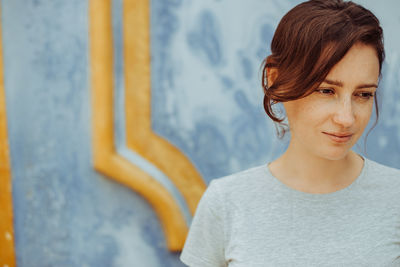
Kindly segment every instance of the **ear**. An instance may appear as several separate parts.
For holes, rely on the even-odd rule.
[[[278,69],[276,68],[272,68],[270,67],[266,69],[267,73],[267,77],[268,87],[272,86],[276,79],[278,75]]]

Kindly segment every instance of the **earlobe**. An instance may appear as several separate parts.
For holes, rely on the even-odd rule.
[[[277,68],[269,67],[267,68],[266,69],[267,75],[267,79],[268,87],[271,87],[275,81],[278,75],[278,71]]]

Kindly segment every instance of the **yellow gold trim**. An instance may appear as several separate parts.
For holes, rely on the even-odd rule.
[[[2,41],[1,24],[0,26],[0,208],[0,265],[5,266],[14,267],[16,264],[15,258],[14,243],[13,217],[12,194],[12,187],[8,140],[7,130],[6,106],[4,85],[3,66]]]
[[[155,165],[172,180],[175,185],[182,194],[192,214],[194,214],[198,202],[206,187],[201,176],[186,156],[177,148],[166,140],[154,133],[151,128],[151,89],[150,66],[150,23],[149,0],[125,0],[123,10],[123,22],[125,77],[125,101],[126,130],[127,146]]]
[[[182,213],[174,198],[168,190],[152,177],[117,154],[114,145],[113,102],[113,51],[111,17],[111,0],[91,0],[89,13],[90,19],[90,57],[92,93],[93,147],[93,157],[95,169],[103,173],[109,177],[129,187],[143,196],[150,203],[161,220],[161,224],[165,233],[168,247],[171,251],[177,251],[182,249],[187,232],[187,227]],[[137,84],[138,89],[143,87],[139,84]],[[132,29],[136,29],[135,25],[131,25]]]

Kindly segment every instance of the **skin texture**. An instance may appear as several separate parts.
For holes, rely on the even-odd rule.
[[[289,147],[281,157],[269,164],[270,170],[275,177],[290,187],[307,193],[327,193],[339,190],[348,186],[357,178],[363,168],[363,161],[361,157],[351,150],[353,146],[361,136],[370,119],[373,108],[373,95],[376,90],[379,76],[379,62],[374,48],[357,42],[348,52],[331,70],[324,81],[315,92],[304,98],[283,103],[288,119],[291,135]],[[335,134],[352,134],[349,140],[345,142],[336,142],[326,133]],[[273,83],[278,71],[272,69],[268,73],[269,82]]]

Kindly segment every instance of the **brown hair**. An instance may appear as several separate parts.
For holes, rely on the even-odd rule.
[[[271,45],[271,54],[263,62],[262,86],[264,90],[264,108],[268,116],[280,126],[281,132],[277,129],[278,137],[282,138],[287,130],[284,126],[288,126],[282,123],[285,118],[278,118],[272,108],[274,104],[298,99],[307,96],[312,93],[315,89],[325,78],[334,65],[340,61],[354,44],[358,42],[373,46],[376,50],[379,61],[380,75],[384,58],[383,33],[378,20],[373,13],[361,6],[350,1],[346,2],[342,0],[310,0],[294,7],[282,18],[275,32]],[[268,87],[267,68],[278,68],[277,76],[272,85]],[[372,128],[376,125],[379,115],[377,98],[375,96],[376,120]]]

